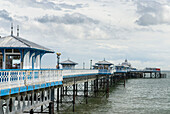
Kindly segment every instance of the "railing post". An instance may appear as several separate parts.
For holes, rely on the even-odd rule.
[[[19,80],[21,76],[19,70],[17,73],[17,79],[18,77],[17,83],[18,81],[18,87],[20,87],[20,85],[21,81]]]
[[[9,71],[8,82],[10,89],[11,87],[11,79],[10,81],[11,77],[11,71]]]

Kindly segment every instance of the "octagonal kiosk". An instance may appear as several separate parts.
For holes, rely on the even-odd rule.
[[[10,36],[2,37],[0,39],[0,69],[41,69],[41,60],[42,56],[46,53],[53,53],[55,52],[49,49],[32,42],[22,38],[18,36],[14,36],[12,33]]]
[[[75,65],[79,64],[75,62],[74,62],[69,59],[60,63],[62,65],[62,69],[75,69]]]
[[[103,61],[100,61],[96,63],[95,64],[99,70],[99,73],[104,74],[108,74],[112,73],[112,67],[110,66],[115,65],[109,62],[104,59]]]

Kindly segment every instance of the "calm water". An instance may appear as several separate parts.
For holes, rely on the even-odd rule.
[[[96,99],[89,99],[89,104],[85,105],[84,104],[78,105],[76,107],[76,113],[84,112],[85,113],[103,114],[104,113],[109,114],[113,113],[114,114],[170,114],[170,72],[167,78],[157,79],[130,79],[126,82],[126,86],[125,88],[121,85],[117,85],[116,87],[112,87],[110,91],[110,95],[109,98]]]

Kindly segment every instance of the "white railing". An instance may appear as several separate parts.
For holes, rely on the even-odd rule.
[[[22,69],[18,70],[13,69],[9,70],[7,69],[5,70],[0,70],[0,90],[5,89],[13,88],[18,87],[33,85],[49,83],[53,82],[62,81],[63,81],[63,77],[71,77],[89,75],[95,75],[100,74],[111,73],[114,71],[110,70],[109,71],[107,70],[89,69],[78,69],[66,70],[48,69],[40,69],[42,70],[30,69],[26,70]]]
[[[48,83],[52,82],[61,81],[63,80],[62,71],[63,70],[46,69],[48,70],[0,70],[0,90],[3,89],[13,88],[17,87],[33,85],[40,84]]]
[[[100,69],[98,70],[99,74],[113,74],[113,70],[111,69],[107,70],[109,69]]]
[[[122,70],[118,69],[120,70],[117,69],[113,71],[116,72],[121,72],[119,73],[123,72],[127,72],[129,70],[120,69]]]
[[[63,77],[75,76],[78,75],[76,76],[80,75],[78,76],[82,75],[86,75],[90,74],[88,75],[94,74],[98,74],[98,69],[93,70],[95,69],[73,69],[71,70],[63,70]]]

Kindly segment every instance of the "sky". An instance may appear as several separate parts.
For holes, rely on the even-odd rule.
[[[57,52],[61,52],[61,61],[68,59],[68,58],[78,63],[77,68],[83,68],[83,62],[85,62],[86,68],[89,68],[90,60],[92,60],[93,64],[104,59],[116,65],[122,62],[126,59],[133,65],[131,66],[141,69],[147,67],[160,67],[161,69],[168,70],[170,69],[170,0],[82,0],[18,0],[0,0],[0,35],[5,36],[10,35],[10,27],[12,22],[14,25],[14,35],[18,24],[20,27],[20,36],[26,39],[49,48]],[[56,66],[56,54],[47,54],[43,57],[42,64],[44,68],[51,68]]]

